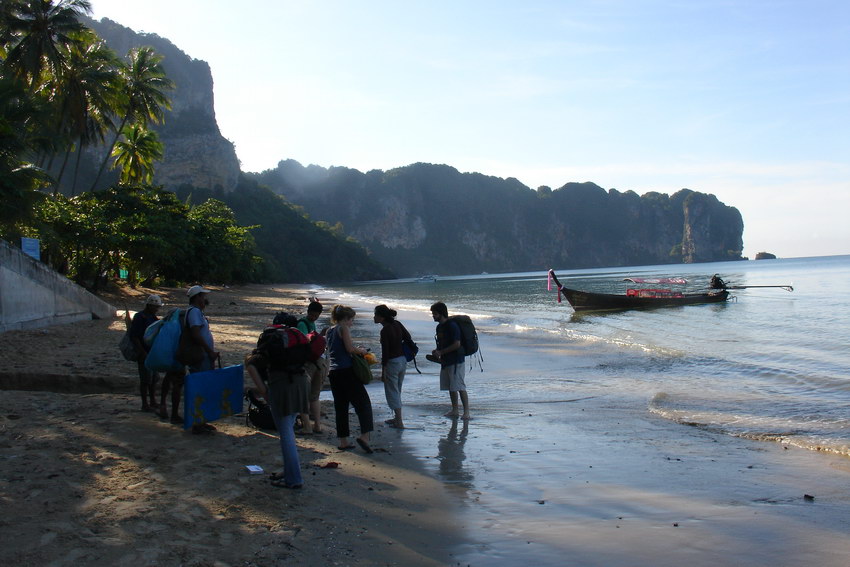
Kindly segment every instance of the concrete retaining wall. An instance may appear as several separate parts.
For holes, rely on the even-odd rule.
[[[40,262],[26,255],[19,249],[0,239],[0,332],[29,329],[93,319],[112,318],[116,312],[115,308]]]

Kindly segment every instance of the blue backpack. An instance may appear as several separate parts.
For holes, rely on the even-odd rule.
[[[177,361],[175,357],[179,345],[183,322],[185,318],[185,312],[180,309],[174,309],[168,315],[149,326],[144,335],[144,341],[150,344],[150,350],[145,360],[145,366],[150,370],[156,372],[179,371],[184,369],[184,365]]]

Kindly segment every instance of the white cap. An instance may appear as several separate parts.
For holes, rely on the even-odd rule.
[[[149,305],[162,306],[163,304],[162,300],[160,296],[155,294],[150,294],[147,298],[144,305]]]
[[[196,285],[189,288],[187,292],[187,297],[191,298],[200,293],[210,293],[210,290],[206,289],[200,285]]]

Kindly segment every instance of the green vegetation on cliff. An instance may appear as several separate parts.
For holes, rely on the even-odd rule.
[[[738,210],[720,203],[714,196],[683,189],[671,196],[653,192],[640,196],[631,191],[605,190],[592,183],[569,183],[554,191],[545,186],[534,191],[513,178],[503,179],[475,173],[461,173],[449,166],[419,163],[397,169],[364,173],[346,168],[303,167],[291,160],[281,162],[276,169],[250,176],[303,208],[313,217],[332,224],[340,223],[379,260],[401,275],[412,276],[428,273],[451,274],[535,270],[544,270],[551,266],[571,268],[732,260],[741,259],[743,223]]]
[[[220,199],[233,210],[237,222],[244,226],[249,226],[256,245],[256,251],[264,260],[264,268],[257,276],[260,281],[317,282],[363,280],[393,278],[393,273],[370,257],[359,243],[344,235],[341,226],[332,227],[325,223],[315,223],[306,218],[303,212],[255,181],[242,177],[235,191],[228,193],[184,186],[177,190],[178,198],[191,202],[215,197]]]

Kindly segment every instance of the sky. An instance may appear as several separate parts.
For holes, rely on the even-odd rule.
[[[386,170],[419,162],[451,165],[461,171],[517,179],[532,188],[588,181],[621,191],[674,193],[683,188],[710,194],[740,211],[744,220],[744,255],[751,257],[762,250],[784,257],[850,254],[850,4],[842,0],[634,0],[488,1],[194,0],[91,0],[95,19],[108,18],[134,30],[164,36],[192,58],[208,61],[213,75],[216,117],[223,136],[234,143],[243,171],[263,171],[286,159],[328,167]]]

